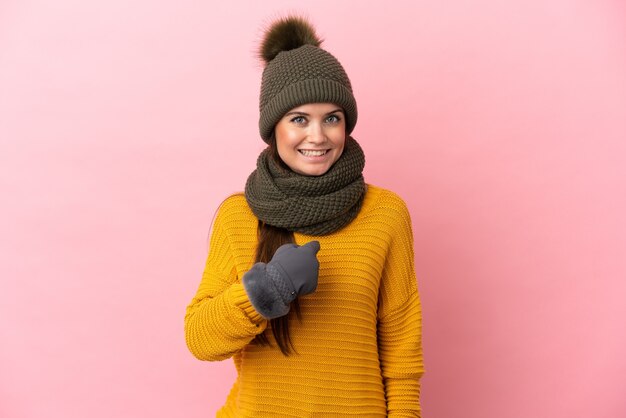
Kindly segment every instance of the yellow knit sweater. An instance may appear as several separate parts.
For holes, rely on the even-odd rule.
[[[325,236],[315,237],[295,233],[296,244],[301,245],[314,239],[320,242],[321,248],[317,256],[320,263],[318,287],[315,293],[300,298],[302,321],[290,313],[290,331],[297,354],[284,357],[276,345],[267,321],[254,310],[239,279],[253,266],[257,237],[257,220],[241,194],[228,197],[219,209],[214,222],[207,262],[198,291],[186,311],[185,328],[187,345],[195,357],[202,360],[221,360],[233,357],[238,376],[225,404],[217,413],[217,417],[338,417],[349,416],[372,417],[420,417],[420,378],[424,372],[421,342],[421,310],[414,268],[413,240],[410,216],[403,199],[388,190],[369,185],[359,216],[340,231]],[[263,331],[272,343],[271,347],[256,344],[252,339]]]

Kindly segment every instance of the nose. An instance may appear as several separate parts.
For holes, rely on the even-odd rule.
[[[313,144],[321,144],[327,141],[326,134],[324,128],[321,123],[311,123],[308,135],[308,141]]]

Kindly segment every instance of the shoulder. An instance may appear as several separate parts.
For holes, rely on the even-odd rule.
[[[241,208],[247,206],[247,203],[243,192],[238,192],[230,195],[225,198],[221,203],[217,211],[224,212],[230,212]]]
[[[232,194],[224,199],[220,204],[217,210],[214,222],[225,225],[236,225],[248,221],[248,222],[255,219],[253,214],[247,203],[245,196],[242,192]]]
[[[399,205],[406,206],[404,199],[400,195],[393,191],[376,185],[368,184],[368,192],[378,196],[381,202],[386,203]]]
[[[390,219],[396,219],[402,221],[410,220],[410,216],[407,204],[401,196],[395,192],[381,187],[370,184],[369,183],[363,207],[364,212],[372,211],[372,212]]]

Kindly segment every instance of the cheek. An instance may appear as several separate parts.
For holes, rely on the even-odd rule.
[[[280,159],[284,162],[288,161],[289,159],[288,149],[284,146],[284,143],[281,143],[277,142],[277,152]]]
[[[289,161],[293,147],[293,142],[290,136],[289,129],[281,128],[278,124],[275,129],[276,144],[276,148],[278,155],[283,162]]]
[[[286,151],[295,147],[298,143],[298,132],[292,129],[284,128],[277,127],[275,131],[277,148],[280,150],[281,149]]]
[[[284,136],[278,135],[276,137],[276,147],[278,151],[283,151],[285,148],[286,150],[286,142]]]
[[[346,137],[345,131],[341,131],[336,133],[333,138],[333,142],[336,147],[339,148],[343,151],[344,147],[345,147]]]

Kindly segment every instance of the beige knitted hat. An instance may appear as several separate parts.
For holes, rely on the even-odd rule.
[[[269,142],[276,124],[290,109],[308,103],[333,103],[342,107],[345,113],[347,134],[351,133],[357,122],[357,108],[349,78],[338,60],[328,52],[319,47],[322,41],[317,36],[314,29],[309,22],[300,17],[293,16],[280,19],[273,23],[265,33],[259,54],[266,64],[263,72],[260,97],[260,110],[259,129],[263,141]]]

